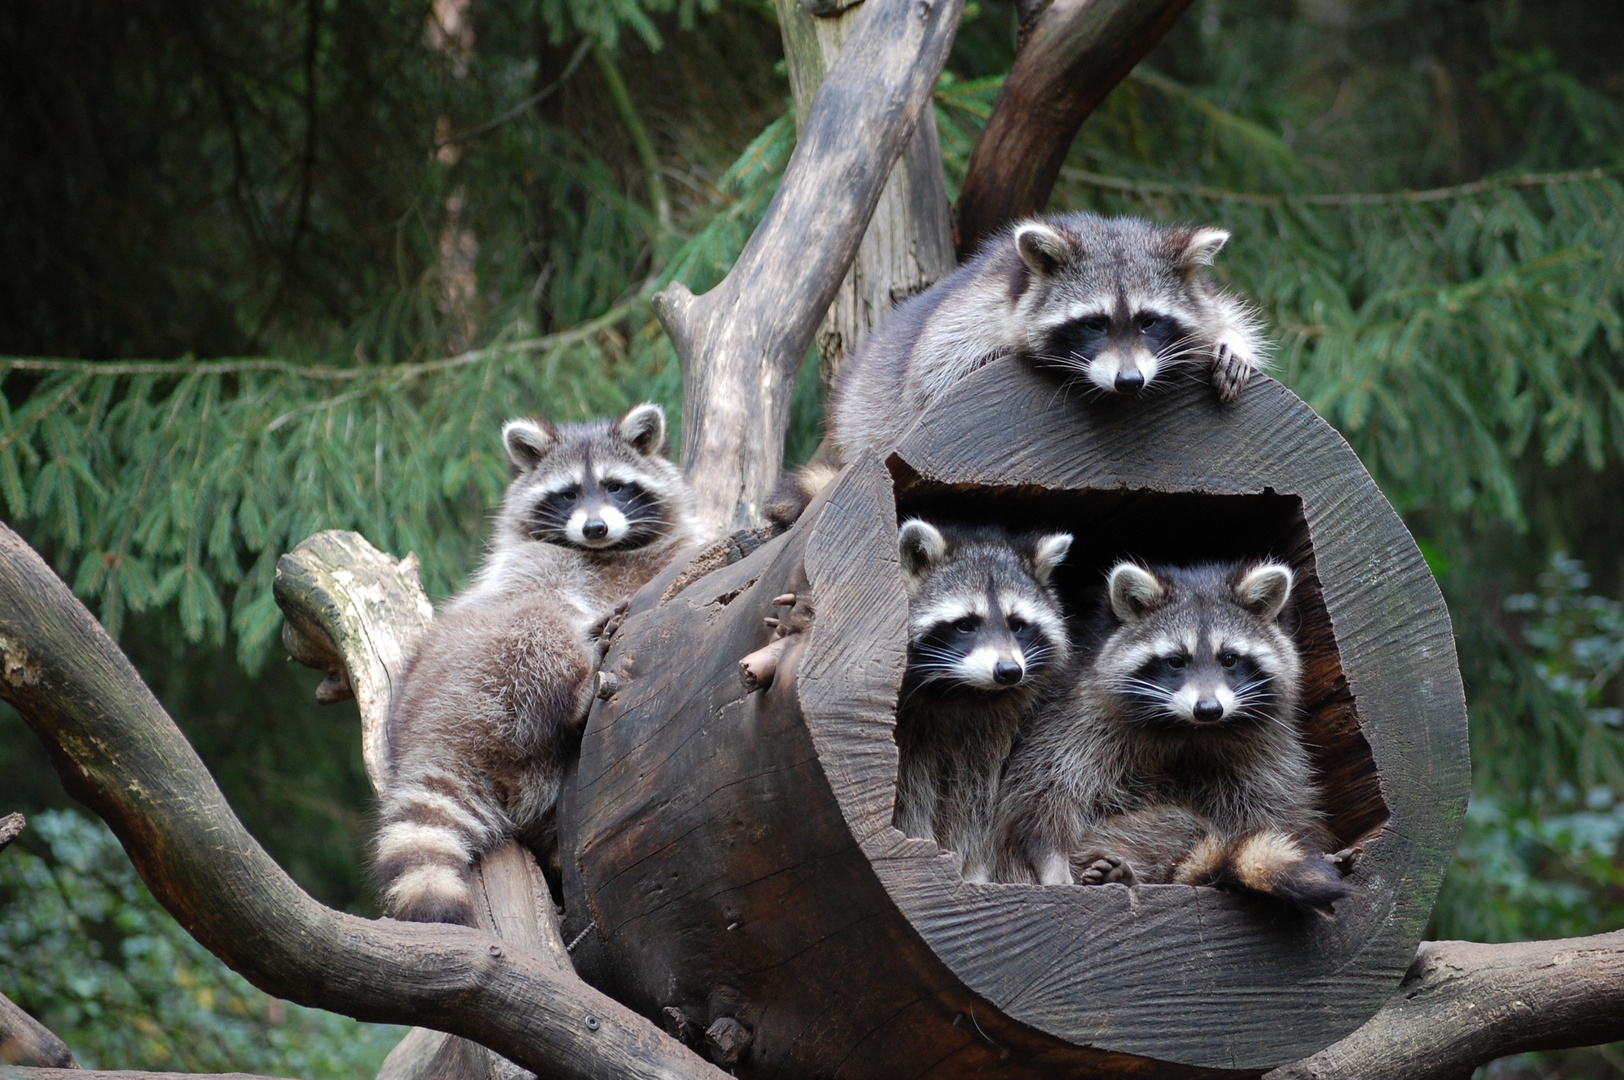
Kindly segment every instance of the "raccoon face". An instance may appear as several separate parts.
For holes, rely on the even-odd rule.
[[[1049,584],[1054,569],[1064,560],[1073,540],[1068,533],[1018,539],[992,528],[942,530],[920,519],[910,519],[899,530],[899,549],[909,600],[910,642],[907,681],[913,688],[942,693],[964,690],[997,693],[1030,684],[1062,660],[1069,648],[1062,614]]]
[[[1230,234],[1215,228],[1157,227],[1135,219],[1107,219],[1079,214],[1023,223],[1015,229],[1014,241],[1029,278],[1019,304],[1027,308],[1031,351],[1042,365],[1082,375],[1090,385],[1102,391],[1133,394],[1145,389],[1170,368],[1199,359],[1209,347],[1199,332],[1205,313],[1193,284],[1201,268],[1210,265]]]
[[[513,420],[503,427],[503,439],[515,473],[503,513],[511,512],[522,535],[531,540],[593,550],[624,550],[643,546],[666,534],[672,520],[662,489],[662,475],[672,467],[657,456],[666,438],[663,411],[654,404],[639,405],[617,420],[558,427],[526,420]]]
[[[1230,728],[1243,724],[1282,723],[1294,704],[1300,664],[1293,642],[1277,621],[1288,600],[1294,578],[1285,565],[1269,561],[1242,567],[1147,568],[1125,561],[1110,571],[1108,589],[1111,612],[1121,624],[1102,648],[1097,667],[1128,721],[1150,728],[1184,732]]]

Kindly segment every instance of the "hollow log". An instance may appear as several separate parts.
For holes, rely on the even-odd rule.
[[[990,364],[915,426],[885,462],[870,454],[851,464],[788,533],[678,591],[667,576],[637,596],[603,664],[614,679],[586,725],[577,774],[561,805],[567,938],[586,935],[573,957],[583,976],[692,1043],[724,1019],[750,1036],[733,1064],[740,1076],[1241,1076],[1308,1057],[1359,1027],[1382,1007],[1408,970],[1453,849],[1468,790],[1464,701],[1446,609],[1414,542],[1344,441],[1281,385],[1259,378],[1229,407],[1193,383],[1141,401],[1081,401],[1013,359]],[[898,514],[922,513],[1069,529],[1078,538],[1060,587],[1073,610],[1085,605],[1114,559],[1286,558],[1299,573],[1294,598],[1306,673],[1302,725],[1323,780],[1330,827],[1342,843],[1362,849],[1349,878],[1356,892],[1329,917],[1289,915],[1259,899],[1193,886],[1046,887],[961,881],[955,857],[891,827],[897,763],[893,713],[906,655],[906,604],[895,550]],[[778,648],[766,688],[748,690],[737,665],[781,635],[764,621],[785,592],[811,611]]]

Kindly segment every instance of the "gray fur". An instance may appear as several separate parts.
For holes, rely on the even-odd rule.
[[[469,872],[479,856],[512,836],[539,847],[554,842],[552,815],[568,741],[585,719],[595,663],[590,651],[590,632],[616,605],[674,560],[696,549],[700,536],[691,489],[673,464],[661,456],[666,425],[658,406],[641,405],[619,418],[556,427],[533,421],[510,421],[502,434],[515,473],[504,496],[486,557],[469,588],[445,604],[416,646],[390,713],[391,769],[375,851],[377,872],[390,914],[399,919],[475,923]],[[608,483],[647,494],[609,512]],[[581,524],[611,519],[600,538],[586,537]],[[559,492],[578,492],[563,505]]]
[[[995,861],[992,820],[1000,772],[1025,715],[1045,692],[1064,681],[1070,650],[1063,614],[1049,581],[1070,547],[1070,534],[1012,536],[1000,529],[940,527],[913,518],[899,530],[899,547],[910,609],[910,653],[896,720],[900,773],[894,823],[906,835],[933,840],[959,855],[965,879],[989,881]],[[973,630],[955,628],[956,621],[975,620]]]
[[[1132,849],[1145,864],[1143,879],[1167,881],[1193,840],[1210,835],[1221,841],[1277,833],[1317,857],[1331,840],[1321,815],[1315,776],[1296,720],[1302,667],[1295,642],[1277,620],[1290,588],[1290,571],[1278,564],[1210,564],[1184,568],[1124,563],[1113,570],[1101,618],[1103,637],[1070,691],[1033,717],[1006,769],[998,813],[1001,880],[1063,883],[1113,846]],[[1232,649],[1236,666],[1226,671],[1221,658]],[[1167,664],[1168,657],[1182,657],[1182,670]]]

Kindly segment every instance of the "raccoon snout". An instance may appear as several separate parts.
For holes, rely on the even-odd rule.
[[[1192,711],[1194,720],[1203,723],[1211,723],[1222,719],[1225,712],[1223,704],[1215,698],[1200,698],[1194,705]]]
[[[1137,371],[1123,371],[1116,375],[1114,381],[1114,387],[1117,392],[1124,393],[1137,393],[1143,388],[1145,381],[1143,374]]]
[[[584,523],[581,530],[584,538],[590,541],[603,539],[608,535],[609,529],[607,523],[600,519],[593,519]]]
[[[1021,664],[1012,660],[1001,659],[994,665],[993,672],[994,681],[999,685],[1012,686],[1020,682],[1024,674],[1024,670]]]

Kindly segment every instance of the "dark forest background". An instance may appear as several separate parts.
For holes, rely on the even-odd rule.
[[[245,823],[302,885],[333,906],[376,913],[362,858],[369,811],[353,706],[315,706],[313,674],[284,662],[268,581],[276,556],[319,528],[357,528],[382,549],[419,552],[431,596],[447,596],[477,563],[486,520],[505,480],[496,432],[515,413],[578,419],[652,396],[677,412],[680,378],[648,298],[673,278],[700,292],[725,272],[770,198],[795,137],[775,13],[763,0],[150,0],[10,0],[0,18],[0,514],[41,549],[115,634],[214,772]],[[1081,130],[1053,206],[1221,223],[1235,232],[1218,274],[1265,307],[1278,348],[1273,371],[1348,437],[1416,535],[1450,602],[1471,707],[1475,793],[1461,847],[1433,922],[1436,935],[1498,940],[1588,933],[1624,924],[1624,265],[1624,8],[1610,0],[1200,0]],[[282,1005],[222,970],[153,905],[105,829],[67,811],[72,805],[21,719],[0,707],[0,811],[23,810],[36,824],[0,861],[0,988],[62,1033],[88,1066],[236,1069],[313,1077],[370,1076],[394,1032]],[[1015,51],[1015,4],[971,0],[935,101],[950,194]],[[1624,1055],[1606,1048],[1497,1063],[1495,1075],[1624,1076]],[[821,408],[814,362],[798,387],[790,460],[815,445]]]

